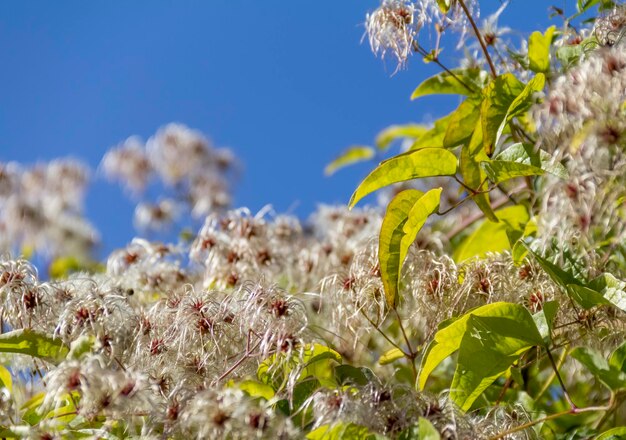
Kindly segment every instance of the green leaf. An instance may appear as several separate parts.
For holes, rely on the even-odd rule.
[[[525,87],[512,73],[506,73],[494,79],[483,91],[484,97],[481,107],[482,140],[484,151],[488,157],[492,155],[495,149],[495,144],[500,127],[502,123],[506,118],[509,109],[514,100],[524,91]]]
[[[238,388],[254,398],[262,398],[266,400],[270,400],[274,397],[275,393],[272,387],[264,383],[259,382],[255,380],[247,379],[249,380],[244,380],[236,384],[237,388]]]
[[[510,122],[513,118],[524,115],[530,108],[534,104],[535,94],[543,89],[545,84],[545,74],[539,73],[531,79],[521,92],[520,94],[515,97],[509,106],[503,119],[498,128],[494,142],[494,146],[498,144],[499,139],[504,131],[506,124]]]
[[[373,372],[369,369],[365,367],[358,368],[347,364],[343,364],[335,366],[335,376],[339,385],[366,385],[372,381],[377,379]]]
[[[6,426],[0,425],[0,438],[17,438],[21,439],[28,438],[31,433],[31,427],[27,425],[17,426]]]
[[[466,411],[470,409],[473,403],[482,393],[488,387],[499,377],[503,375],[519,357],[523,353],[535,345],[545,345],[532,317],[526,308],[517,304],[502,304],[498,313],[493,313],[487,316],[477,316],[472,313],[468,318],[466,330],[463,335],[459,348],[457,363],[451,387],[450,397],[462,410]]]
[[[386,352],[381,355],[378,362],[381,365],[386,365],[392,363],[397,360],[401,359],[405,356],[403,351],[397,348],[392,348]]]
[[[384,161],[363,180],[350,199],[349,206],[351,208],[360,200],[367,195],[381,188],[391,184],[422,177],[447,176],[455,175],[457,168],[457,160],[455,155],[447,150],[436,148],[426,148],[419,150],[406,152]]]
[[[313,440],[370,440],[372,434],[368,428],[351,423],[339,422],[332,425],[323,425],[307,434],[306,439]]]
[[[489,178],[494,183],[499,183],[517,177],[537,175],[541,175],[547,172],[565,180],[569,176],[564,166],[557,162],[546,152],[541,150],[537,152],[533,151],[533,146],[517,143],[511,146],[495,157],[494,160],[481,162],[481,165]]]
[[[453,112],[436,120],[431,128],[414,142],[410,148],[410,150],[417,150],[425,148],[444,148],[444,138],[450,123],[453,113]]]
[[[469,69],[454,69],[450,73],[445,71],[437,74],[425,80],[416,88],[411,96],[412,100],[424,96],[436,94],[457,94],[471,96],[479,93],[488,77],[487,73],[477,68],[471,68]]]
[[[598,292],[587,287],[577,284],[567,284],[567,290],[571,298],[582,307],[587,310],[599,305],[611,305],[611,303]]]
[[[626,373],[626,342],[625,342],[614,350],[609,359],[609,364],[611,367],[623,372]]]
[[[455,261],[461,262],[470,258],[477,257],[481,258],[492,252],[501,252],[511,248],[508,236],[506,231],[513,230],[521,232],[529,218],[527,210],[523,205],[517,205],[498,210],[494,213],[500,221],[495,223],[487,219],[462,242],[455,251],[453,256]]]
[[[397,139],[405,138],[414,139],[419,139],[431,129],[423,125],[415,124],[408,124],[406,125],[393,125],[385,129],[378,134],[375,142],[378,149],[383,150],[387,149],[391,143]]]
[[[465,99],[451,115],[445,134],[443,141],[443,148],[453,148],[466,142],[470,139],[480,116],[480,110],[479,112],[480,103],[472,99]]]
[[[579,13],[583,13],[600,2],[600,0],[577,0],[577,12]]]
[[[587,310],[599,305],[611,305],[626,311],[626,293],[623,289],[626,284],[616,279],[609,274],[604,274],[593,280],[587,285],[570,273],[565,271],[534,252],[524,243],[520,242],[524,244],[539,264],[555,283],[562,287],[571,299]]]
[[[340,156],[327,165],[324,170],[325,175],[329,176],[339,169],[352,164],[371,159],[375,156],[375,151],[373,148],[366,146],[352,146],[342,152]]]
[[[418,422],[419,428],[419,440],[440,440],[441,438],[439,433],[429,420],[423,417],[420,417]]]
[[[437,188],[429,191],[425,194],[417,190],[406,190],[395,196],[389,204],[381,226],[379,241],[379,259],[386,300],[389,307],[393,307],[397,301],[398,285],[403,264],[410,246],[414,241],[419,231],[423,226],[429,216],[438,209],[442,188]]]
[[[301,382],[310,377],[315,378],[321,385],[334,388],[337,385],[334,374],[334,367],[342,362],[341,355],[330,348],[320,344],[306,344],[301,356],[291,356],[285,360],[285,353],[274,354],[260,364],[257,370],[257,376],[260,381],[266,384],[271,385],[277,390],[289,376],[290,373],[296,368],[302,369],[296,382]]]
[[[502,302],[497,302],[477,308],[460,317],[437,331],[422,360],[418,384],[420,389],[424,389],[427,379],[437,366],[446,358],[459,349],[459,359],[451,388],[454,394],[453,399],[464,409],[469,408],[476,397],[496,378],[507,370],[520,353],[532,346],[545,344],[530,313],[521,305]],[[484,360],[489,359],[490,364]]]
[[[530,69],[536,72],[548,72],[550,65],[550,48],[556,27],[552,26],[546,30],[545,35],[537,31],[533,32],[529,38],[528,49],[529,63]]]
[[[3,365],[0,364],[0,387],[6,388],[11,394],[13,390],[13,384],[11,374],[9,370]]]
[[[588,286],[590,288],[600,293],[604,299],[608,301],[609,303],[623,311],[626,311],[626,282],[619,280],[609,273],[604,273],[591,281]]]
[[[620,389],[626,388],[626,373],[611,367],[607,361],[597,352],[587,347],[577,347],[569,354],[575,359],[585,366],[593,375],[611,390],[616,391]]]
[[[553,328],[553,324],[557,314],[559,305],[557,301],[548,301],[543,303],[542,310],[534,314],[533,317],[537,328],[543,339],[545,344],[549,344],[551,341],[551,335]]]
[[[594,440],[623,440],[626,436],[626,426],[622,426],[620,427],[616,427],[604,432],[595,438]]]
[[[556,51],[556,57],[565,69],[577,63],[580,58],[583,54],[583,47],[584,41],[579,44],[571,45],[567,45],[559,47]]]
[[[54,259],[50,264],[48,270],[51,279],[65,279],[73,273],[80,272],[100,273],[105,271],[105,267],[98,262],[87,259],[82,259],[72,256],[61,256]]]
[[[447,14],[449,12],[451,5],[452,0],[437,0],[437,6],[438,4],[440,10],[443,14]]]
[[[70,359],[80,359],[82,356],[91,352],[94,346],[95,342],[95,337],[91,335],[82,335],[75,340],[71,342],[69,352],[67,358]]]
[[[486,174],[480,166],[480,161],[485,161],[489,159],[485,152],[482,142],[482,122],[478,120],[470,142],[464,144],[461,150],[460,165],[460,171],[465,184],[475,192],[470,194],[472,199],[490,221],[498,222],[498,220],[491,207],[489,194],[483,191],[487,189]]]
[[[20,329],[5,333],[0,335],[0,352],[15,353],[28,355],[54,363],[58,363],[64,359],[68,353],[68,349],[57,337],[56,339],[44,334],[28,329]]]

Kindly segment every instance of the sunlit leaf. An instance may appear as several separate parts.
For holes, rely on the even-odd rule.
[[[327,176],[331,175],[339,169],[352,164],[371,159],[375,156],[375,151],[373,148],[366,146],[352,146],[347,149],[338,157],[325,167],[324,172]]]
[[[417,150],[425,148],[443,148],[445,135],[449,126],[453,113],[437,119],[433,124],[433,127],[431,128],[420,137],[411,145],[410,150]]]
[[[550,48],[556,27],[552,26],[546,30],[545,35],[537,31],[533,32],[529,38],[528,48],[529,64],[530,69],[536,72],[548,72],[550,65]]]
[[[250,380],[244,380],[236,384],[237,388],[238,388],[254,398],[262,398],[266,400],[269,400],[273,398],[275,394],[272,387],[264,383],[248,379]]]
[[[462,144],[470,139],[480,116],[480,102],[472,99],[465,99],[451,115],[445,134],[443,141],[443,147],[448,148],[452,148]]]
[[[542,304],[542,309],[533,315],[534,320],[538,330],[546,344],[551,343],[551,335],[555,318],[558,311],[559,305],[557,301],[547,301]]]
[[[532,346],[545,344],[532,317],[526,308],[518,304],[498,302],[477,308],[440,328],[427,348],[422,361],[419,378],[419,388],[423,389],[430,374],[446,358],[459,350],[458,362],[451,388],[454,394],[450,396],[464,409],[469,408],[474,400],[486,387],[507,370],[520,353]]]
[[[506,73],[499,76],[489,83],[483,92],[484,98],[481,107],[480,115],[482,127],[482,141],[484,150],[487,156],[491,156],[495,149],[495,144],[500,126],[505,119],[509,109],[514,100],[522,93],[525,87],[512,73]]]
[[[9,390],[11,394],[13,390],[13,384],[11,374],[9,370],[3,365],[0,364],[0,387],[3,387]]]
[[[626,436],[626,426],[622,426],[620,427],[616,427],[604,432],[598,436],[593,439],[595,440],[623,440]]]
[[[568,173],[564,166],[554,160],[547,152],[542,151],[534,152],[532,146],[520,143],[516,143],[495,157],[494,160],[481,162],[481,165],[493,183],[498,183],[518,177],[537,175],[541,175],[547,172],[564,179],[568,177]]]
[[[430,130],[429,128],[424,125],[416,124],[408,124],[406,125],[393,125],[385,129],[378,134],[375,141],[377,148],[383,150],[387,149],[392,142],[398,139],[406,138],[411,139],[419,139]]]
[[[295,368],[301,369],[297,382],[300,382],[311,377],[317,380],[324,386],[334,387],[337,385],[334,374],[334,367],[342,362],[341,355],[334,350],[321,344],[307,344],[303,350],[301,356],[297,357],[292,356],[285,359],[286,354],[282,353],[278,353],[271,356],[260,364],[257,370],[257,376],[260,381],[272,386],[275,391],[281,386]]]
[[[608,362],[603,358],[601,354],[587,347],[576,347],[569,355],[581,363],[599,380],[610,389],[614,391],[621,389],[626,388],[626,373],[623,372],[610,366]]]
[[[506,125],[514,118],[526,114],[535,101],[535,95],[543,89],[545,84],[545,74],[539,73],[533,77],[519,94],[513,100],[509,106],[504,117],[500,123],[493,142],[495,147],[498,143],[500,138],[505,129]]]
[[[339,422],[332,425],[323,425],[307,434],[306,439],[313,440],[370,440],[372,433],[368,428],[351,423]]]
[[[440,440],[440,434],[430,421],[424,417],[420,417],[418,422],[419,430],[419,440]]]
[[[404,356],[404,352],[401,350],[397,348],[392,348],[386,352],[381,355],[378,361],[380,365],[386,365],[392,363],[397,360],[402,359]]]
[[[397,301],[398,285],[403,264],[410,246],[414,241],[417,235],[429,216],[438,209],[442,188],[436,188],[425,193],[415,190],[407,190],[396,195],[389,204],[381,226],[379,244],[379,259],[386,300],[389,306],[393,307]]]
[[[625,373],[626,373],[626,342],[625,342],[614,350],[609,359],[609,365],[614,368]]]
[[[517,205],[498,210],[494,213],[500,221],[496,223],[487,219],[461,243],[454,253],[454,260],[460,262],[475,257],[483,257],[490,252],[500,252],[510,249],[511,247],[507,233],[507,230],[516,230],[521,232],[529,218],[527,209],[521,205]]]
[[[53,363],[57,363],[64,359],[69,350],[62,342],[59,338],[53,338],[47,335],[28,329],[20,329],[0,334],[0,352],[15,353],[33,356],[33,357],[40,358]]]
[[[423,96],[437,94],[448,94],[475,95],[479,93],[488,77],[487,73],[477,68],[472,68],[468,69],[455,69],[449,72],[441,72],[425,80],[416,88],[411,97],[412,100]]]
[[[457,160],[455,155],[447,150],[436,148],[426,148],[421,150],[411,151],[398,155],[383,162],[366,177],[358,187],[350,199],[349,206],[351,208],[360,200],[367,195],[383,187],[396,183],[417,178],[439,176],[450,176],[455,174],[457,169]]]
[[[461,150],[460,165],[460,170],[464,183],[475,192],[469,195],[489,220],[496,222],[498,221],[491,207],[489,194],[483,191],[487,190],[486,174],[479,163],[490,159],[485,153],[482,142],[482,125],[480,120],[478,120],[470,142],[464,144]]]
[[[536,345],[543,345],[544,343],[528,310],[521,305],[501,303],[500,307],[485,316],[478,316],[473,313],[468,318],[466,330],[463,335],[459,348],[457,363],[451,387],[450,398],[463,410],[467,411],[486,388],[506,372],[522,353]]]

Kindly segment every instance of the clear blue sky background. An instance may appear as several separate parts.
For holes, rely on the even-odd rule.
[[[378,5],[378,0],[244,0],[23,1],[3,0],[0,4],[0,161],[34,162],[68,155],[80,158],[96,168],[105,150],[134,134],[146,138],[167,122],[181,122],[206,134],[219,146],[231,146],[246,168],[235,190],[236,206],[249,206],[254,212],[270,202],[279,213],[290,209],[304,219],[319,203],[346,203],[354,187],[372,166],[363,165],[340,171],[329,179],[323,176],[323,166],[350,144],[370,144],[379,130],[393,123],[420,122],[445,113],[454,101],[439,97],[410,102],[410,93],[421,80],[436,72],[435,66],[426,65],[414,57],[408,69],[391,77],[395,65],[374,58],[367,43],[360,44],[365,13]],[[96,176],[89,193],[86,212],[102,233],[106,251],[125,244],[133,235],[132,220],[133,205],[120,188]],[[549,25],[547,7],[552,3],[538,0],[513,0],[500,21],[524,32]],[[481,1],[483,18],[501,4],[496,0]],[[453,52],[453,45],[448,43],[444,54]]]

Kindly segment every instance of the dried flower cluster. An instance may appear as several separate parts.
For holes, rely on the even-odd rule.
[[[138,205],[135,215],[135,223],[141,229],[162,229],[169,225],[188,209],[194,218],[202,218],[215,210],[221,210],[228,207],[231,201],[229,178],[235,164],[235,159],[230,149],[213,147],[208,139],[197,132],[179,124],[170,124],[162,128],[144,144],[136,137],[132,137],[108,152],[103,159],[102,168],[108,177],[120,181],[135,194],[141,194],[149,184],[153,178],[158,178],[163,185],[176,191],[176,197],[163,199],[152,202],[144,201]]]
[[[467,17],[463,12],[459,2],[452,1],[447,11],[434,0],[383,0],[378,8],[367,15],[365,26],[371,49],[374,54],[383,58],[388,55],[395,57],[398,63],[397,70],[405,67],[409,57],[419,46],[418,37],[420,31],[424,25],[434,23],[438,33],[445,29],[450,28],[462,31],[460,41],[463,41],[469,23]],[[478,14],[478,4],[474,1],[466,1],[468,9],[474,13]]]
[[[556,79],[543,103],[537,107],[534,114],[542,147],[556,154],[558,158],[565,159],[570,176],[568,181],[554,181],[547,186],[540,218],[540,227],[548,248],[556,243],[577,253],[586,248],[597,249],[599,261],[593,262],[594,255],[583,255],[590,267],[597,267],[611,250],[623,243],[625,231],[623,199],[626,194],[624,176],[626,171],[624,103],[626,99],[626,51],[621,47],[599,48],[578,65]]]
[[[482,438],[476,427],[496,433],[488,418],[470,419],[443,400],[402,387],[385,385],[395,372],[387,367],[378,367],[376,383],[336,387],[326,384],[301,403],[293,402],[313,346],[332,346],[346,363],[371,366],[389,344],[376,330],[389,331],[394,325],[384,301],[373,237],[381,219],[377,211],[321,207],[307,229],[294,218],[255,216],[244,210],[210,216],[190,246],[154,243],[138,239],[109,256],[106,273],[92,275],[78,273],[65,280],[40,281],[34,266],[23,260],[4,260],[0,265],[1,319],[11,327],[51,335],[72,349],[60,364],[34,362],[19,356],[12,361],[15,374],[43,374],[43,380],[24,384],[21,396],[15,393],[5,402],[0,424],[22,419],[24,402],[41,389],[46,393],[38,415],[73,411],[89,422],[103,416],[145,436],[190,436],[194,438],[299,438],[296,421],[276,411],[276,400],[311,408],[315,427],[341,422],[358,424],[378,433],[394,436],[421,417],[428,417],[439,430],[464,438]],[[531,264],[516,268],[507,255],[460,265],[421,249],[410,253],[403,277],[403,301],[398,309],[417,341],[431,338],[439,322],[496,300],[522,303],[535,313],[546,300],[566,300],[543,272]],[[258,376],[276,388],[274,397],[260,400],[235,386]],[[63,435],[68,426],[54,418],[44,418],[27,432]],[[623,324],[607,310],[594,313],[594,323],[615,333],[624,331]],[[577,320],[573,309],[563,308],[556,322]],[[113,425],[100,427],[104,431],[113,431]],[[429,245],[425,236],[421,246]]]
[[[83,216],[83,198],[89,176],[88,168],[80,162],[73,160],[56,160],[48,163],[42,163],[26,168],[16,163],[0,163],[0,252],[22,252],[29,253],[35,250],[47,255],[57,255],[63,252],[68,252],[77,256],[87,256],[99,238],[97,231]]]

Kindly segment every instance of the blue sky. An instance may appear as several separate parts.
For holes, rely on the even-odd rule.
[[[410,102],[411,91],[421,80],[437,71],[414,57],[407,70],[391,76],[395,66],[373,57],[366,42],[361,43],[365,13],[377,6],[378,0],[271,0],[259,1],[247,0],[19,1],[0,1],[0,161],[34,162],[64,156],[78,157],[96,168],[105,150],[134,134],[146,138],[167,122],[181,122],[206,134],[219,146],[230,146],[246,167],[235,191],[235,204],[256,211],[269,202],[281,213],[288,210],[304,218],[314,210],[317,203],[346,203],[354,187],[372,166],[366,164],[340,171],[329,179],[323,176],[323,167],[349,144],[369,144],[381,129],[394,123],[421,122],[445,113],[454,101],[439,97]],[[117,185],[95,176],[87,201],[87,212],[103,235],[106,251],[124,244],[132,237],[132,204]],[[500,21],[523,31],[546,27],[549,2],[513,0]],[[483,17],[499,7],[498,0],[481,1]],[[449,43],[444,53],[453,54],[453,45]]]

